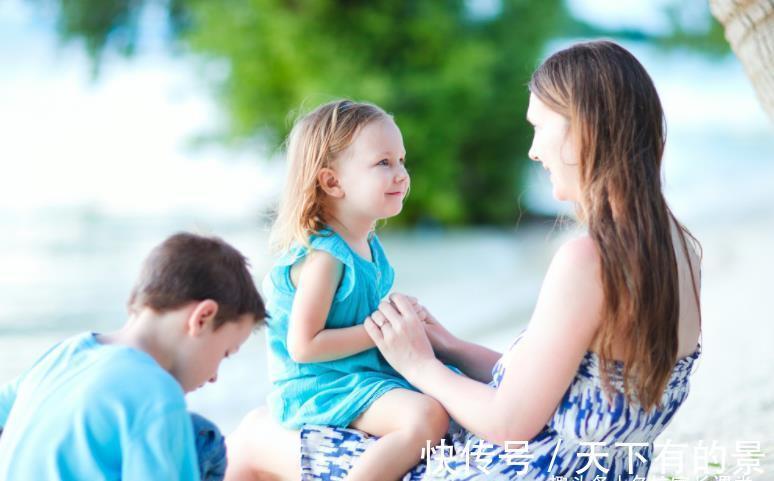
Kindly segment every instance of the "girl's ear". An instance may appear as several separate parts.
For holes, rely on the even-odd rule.
[[[322,168],[318,174],[318,182],[325,193],[330,196],[337,198],[344,198],[344,192],[339,182],[336,172],[329,168]]]

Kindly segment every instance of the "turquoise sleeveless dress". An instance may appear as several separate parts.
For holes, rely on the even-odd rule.
[[[342,359],[315,363],[297,363],[290,357],[287,347],[288,322],[295,292],[290,276],[290,268],[309,253],[305,247],[296,246],[278,259],[263,281],[263,288],[269,317],[267,321],[267,344],[269,371],[272,388],[267,399],[270,412],[284,426],[290,429],[298,429],[306,424],[346,427],[377,399],[389,390],[399,388],[416,390],[389,365],[377,349],[373,348]],[[309,240],[313,249],[327,252],[343,264],[342,280],[337,288],[324,328],[343,328],[362,324],[367,316],[373,313],[393,286],[394,272],[377,236],[373,233],[369,239],[372,261],[367,260],[350,248],[346,241],[331,229],[325,229]]]
[[[641,481],[646,479],[653,457],[654,441],[671,421],[689,393],[689,380],[701,351],[700,344],[693,353],[677,360],[658,408],[646,413],[636,401],[627,401],[623,394],[623,364],[616,360],[608,373],[616,393],[611,404],[603,394],[600,359],[594,351],[587,351],[572,382],[560,402],[555,412],[540,433],[530,440],[525,452],[517,452],[514,445],[508,449],[487,442],[458,426],[447,435],[446,450],[439,449],[405,475],[402,481],[454,480],[459,481],[507,480],[584,481],[606,480],[615,481]],[[339,481],[344,478],[360,456],[378,438],[356,430],[309,425],[300,431],[302,481]],[[522,337],[523,331],[493,368],[490,386],[498,388],[505,374],[506,356]]]

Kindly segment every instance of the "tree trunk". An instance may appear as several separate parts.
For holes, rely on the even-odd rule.
[[[774,0],[708,0],[712,13],[725,28],[725,36],[744,68],[753,85],[761,104],[770,117],[774,122]]]

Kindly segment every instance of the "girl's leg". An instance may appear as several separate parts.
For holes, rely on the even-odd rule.
[[[383,481],[399,479],[420,461],[422,448],[430,441],[431,446],[437,445],[448,430],[449,418],[444,408],[435,399],[420,393],[404,389],[394,389],[384,394],[351,424],[352,427],[380,437],[358,459],[346,478],[347,481],[357,481],[376,480]]]
[[[234,432],[226,438],[228,465],[224,481],[296,481],[301,478],[300,455],[301,449],[299,432],[286,429],[273,420],[265,407],[252,410],[243,420]]]

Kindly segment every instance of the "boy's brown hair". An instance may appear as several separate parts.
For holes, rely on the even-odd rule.
[[[148,307],[160,313],[181,307],[190,302],[210,299],[218,303],[218,309],[214,324],[215,331],[225,323],[238,321],[243,315],[252,315],[256,324],[262,324],[266,316],[265,307],[248,269],[249,263],[239,251],[218,237],[210,237],[187,233],[176,233],[154,248],[145,260],[140,274],[130,294],[128,305],[130,311],[143,307]]]

